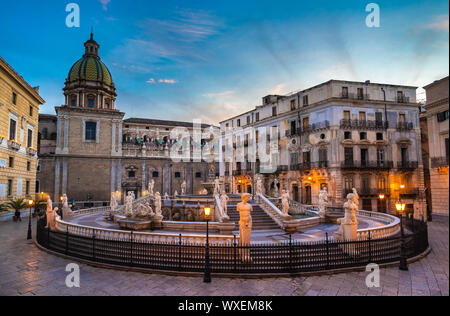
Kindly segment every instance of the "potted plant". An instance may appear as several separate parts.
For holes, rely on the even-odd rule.
[[[16,223],[19,219],[21,214],[20,211],[28,207],[25,199],[17,198],[7,202],[6,204],[9,208],[14,210],[14,215],[13,219]]]

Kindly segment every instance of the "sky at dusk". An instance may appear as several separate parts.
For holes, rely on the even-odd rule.
[[[62,89],[70,68],[84,53],[83,45],[94,27],[94,39],[101,45],[99,53],[112,74],[117,90],[116,107],[131,117],[180,120],[199,118],[209,123],[215,123],[260,105],[262,97],[268,94],[283,94],[302,89],[333,79],[413,85],[420,87],[448,75],[449,61],[449,1],[384,0],[376,2],[381,10],[381,24],[379,28],[366,27],[366,5],[372,1],[347,0],[335,1],[248,1],[244,0],[212,1],[84,0],[78,1],[44,0],[40,1],[16,0],[2,3],[1,36],[0,55],[33,86],[39,85],[41,94],[47,103],[41,107],[41,113],[54,113],[54,107],[64,103]],[[71,2],[79,4],[81,12],[81,28],[67,28],[65,6]],[[418,89],[418,99],[425,99],[424,90]]]

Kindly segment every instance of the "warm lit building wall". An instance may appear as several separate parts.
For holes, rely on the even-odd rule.
[[[449,210],[449,158],[450,154],[449,145],[449,77],[444,78],[424,87],[426,91],[427,97],[426,112],[422,114],[422,119],[426,120],[427,128],[427,139],[429,151],[429,159],[428,163],[429,167],[430,187],[432,203],[432,212],[439,214],[448,214]]]
[[[39,105],[45,102],[39,95],[38,88],[33,88],[8,64],[0,56],[0,201],[18,197],[33,197],[35,193],[37,159],[38,135],[38,125]]]

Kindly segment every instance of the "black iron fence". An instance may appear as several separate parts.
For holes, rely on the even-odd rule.
[[[422,253],[428,248],[427,225],[423,221],[410,220],[408,226],[408,233],[404,239],[397,237],[359,241],[339,242],[332,239],[310,242],[298,242],[291,239],[279,244],[260,244],[248,246],[240,246],[236,240],[231,245],[210,245],[209,252],[211,273],[239,273],[254,274],[312,272],[343,268],[364,266],[370,263],[379,264],[400,261],[402,240],[404,244],[404,254],[409,258]],[[205,259],[206,247],[202,245],[193,245],[184,243],[182,236],[170,243],[144,243],[133,239],[127,240],[108,240],[74,235],[67,232],[52,231],[45,228],[45,220],[39,220],[37,227],[37,242],[42,246],[52,251],[72,257],[100,263],[157,270],[193,272],[203,272],[205,268]]]

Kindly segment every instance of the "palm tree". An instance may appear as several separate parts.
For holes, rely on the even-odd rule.
[[[20,198],[16,198],[16,199],[11,200],[6,203],[7,206],[15,211],[15,216],[16,218],[20,218],[20,211],[28,207],[25,199]]]
[[[6,203],[0,203],[0,212],[5,212],[9,210],[8,205],[7,207]]]

